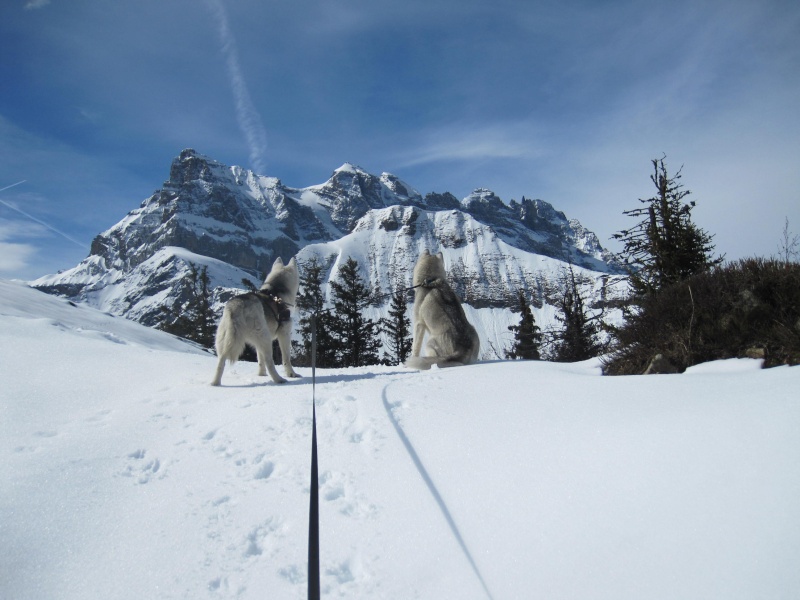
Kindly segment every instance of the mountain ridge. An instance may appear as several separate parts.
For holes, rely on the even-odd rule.
[[[587,294],[596,305],[608,294],[608,277],[620,272],[611,254],[602,247],[595,234],[545,201],[524,198],[506,203],[490,190],[478,188],[461,201],[448,192],[423,194],[389,172],[376,176],[351,163],[344,163],[323,183],[302,188],[286,187],[278,177],[263,176],[238,166],[228,166],[187,148],[171,163],[168,180],[115,225],[94,237],[89,256],[71,269],[33,281],[32,286],[153,326],[163,317],[164,309],[176,306],[189,294],[185,281],[190,264],[203,256],[215,261],[211,279],[216,309],[239,290],[241,279],[260,280],[275,259],[297,256],[300,263],[315,257],[328,267],[327,281],[337,278],[339,264],[350,255],[357,259],[370,288],[385,294],[409,283],[414,264],[422,251],[443,252],[453,285],[468,305],[475,309],[515,307],[518,290],[522,290],[538,310],[548,304],[557,275],[569,265],[583,273]]]

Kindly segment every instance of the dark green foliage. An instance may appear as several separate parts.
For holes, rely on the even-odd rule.
[[[382,320],[382,325],[389,338],[389,348],[387,354],[388,364],[395,365],[403,364],[411,352],[412,346],[411,322],[407,315],[406,290],[401,288],[392,293],[392,299],[387,318]]]
[[[800,363],[800,264],[775,260],[747,259],[700,273],[644,298],[626,319],[625,325],[615,331],[616,347],[605,362],[605,371],[610,374],[642,374],[656,354],[661,354],[679,371],[696,364],[712,360],[742,357],[764,357],[766,366]]]
[[[683,202],[690,192],[682,188],[680,170],[670,178],[663,158],[652,160],[654,171],[650,178],[657,190],[656,195],[648,199],[639,199],[645,206],[624,212],[624,214],[641,220],[633,227],[614,234],[614,238],[621,241],[624,247],[619,259],[628,267],[633,290],[639,296],[652,293],[711,267],[721,263],[721,258],[712,258],[712,236],[696,226],[691,219],[691,212],[695,205],[695,201]]]
[[[210,280],[205,265],[199,270],[193,262],[190,266],[190,272],[186,280],[186,286],[182,294],[185,299],[172,309],[163,308],[164,316],[158,328],[167,332],[195,342],[207,348],[213,347],[215,334],[215,317],[211,305],[211,299]]]
[[[357,262],[349,257],[339,270],[339,278],[331,283],[334,309],[328,326],[335,345],[337,367],[353,367],[377,364],[380,362],[378,353],[381,347],[378,322],[363,317],[363,310],[372,303],[372,295],[360,276]]]
[[[542,335],[540,330],[535,321],[533,313],[526,299],[523,291],[519,291],[518,298],[518,308],[521,315],[519,324],[507,327],[514,335],[514,341],[510,349],[505,352],[506,359],[514,360],[518,359],[527,360],[540,360],[540,346],[542,342]]]
[[[316,314],[317,359],[316,366],[325,367],[331,367],[336,366],[336,359],[335,342],[330,333],[331,329],[331,315],[324,311],[324,296],[322,283],[323,267],[315,257],[301,266],[300,284],[296,304],[296,309],[300,316],[298,326],[301,342],[293,341],[294,356],[293,361],[297,366],[311,366],[312,328],[312,316]]]
[[[599,326],[597,320],[592,318],[587,314],[576,276],[571,265],[569,269],[561,278],[561,290],[556,299],[556,305],[562,314],[555,316],[563,325],[563,329],[555,337],[553,359],[557,362],[573,362],[585,360],[599,355],[602,351],[602,346],[598,340]]]

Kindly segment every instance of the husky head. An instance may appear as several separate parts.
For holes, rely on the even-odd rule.
[[[290,260],[288,265],[284,265],[282,260],[279,256],[275,261],[270,272],[267,276],[261,289],[276,295],[287,304],[294,305],[299,287],[299,276],[296,262],[294,257]]]
[[[437,281],[442,282],[446,281],[446,275],[443,254],[440,252],[435,255],[431,255],[427,248],[419,258],[414,269],[413,276],[413,284],[416,286],[429,286],[434,285]]]

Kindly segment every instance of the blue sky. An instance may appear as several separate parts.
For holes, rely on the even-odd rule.
[[[224,163],[242,165],[298,188],[323,182],[345,161],[375,173],[392,172],[423,193],[449,191],[462,198],[478,187],[490,188],[506,201],[524,196],[544,199],[593,231],[613,250],[612,234],[633,224],[621,213],[652,193],[650,160],[665,155],[672,172],[683,166],[683,183],[697,202],[694,221],[715,236],[716,250],[731,259],[776,254],[786,217],[793,232],[800,232],[800,7],[795,0],[676,1],[652,4],[640,1],[370,0],[177,0],[6,0],[0,7],[0,190],[0,215],[0,277],[28,279],[73,266],[87,255],[92,238],[121,219],[167,180],[171,161],[187,146]]]

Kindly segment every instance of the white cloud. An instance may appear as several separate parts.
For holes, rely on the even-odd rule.
[[[25,10],[31,10],[40,9],[50,4],[50,0],[30,0],[24,5]]]
[[[447,161],[475,161],[497,159],[531,159],[541,155],[536,128],[526,121],[519,123],[498,123],[487,125],[463,125],[446,127],[422,134],[422,141],[410,143],[409,148],[400,153],[399,166],[407,167]]]
[[[43,232],[42,228],[35,224],[0,219],[0,272],[4,273],[20,271],[29,265],[29,260],[36,252],[36,247],[30,244],[10,241],[15,238],[40,236]]]
[[[28,244],[0,242],[0,272],[15,272],[27,267],[29,263],[29,259],[35,254],[36,248]]]

